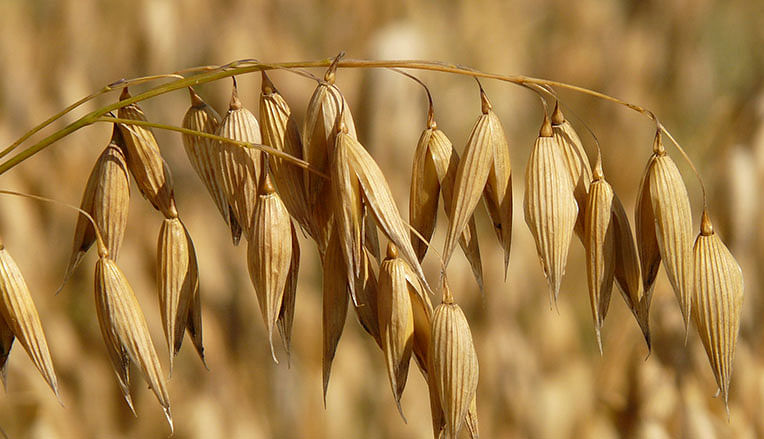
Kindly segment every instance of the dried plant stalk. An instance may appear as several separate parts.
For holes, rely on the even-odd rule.
[[[549,285],[550,299],[556,302],[565,268],[568,251],[578,211],[574,197],[570,179],[567,173],[564,160],[554,139],[550,122],[545,115],[541,130],[530,156],[526,171],[526,183],[524,205],[525,219],[534,237],[539,258]]]
[[[612,188],[604,178],[600,160],[595,167],[585,207],[584,236],[584,242],[586,257],[587,277],[589,288],[591,307],[598,347],[602,355],[601,330],[609,305],[615,271],[615,246],[612,208],[614,196]]]
[[[129,169],[135,180],[136,184],[143,195],[149,202],[167,218],[177,217],[177,210],[175,205],[172,175],[166,163],[162,157],[155,136],[149,127],[119,124],[124,141],[126,161]],[[146,121],[147,119],[141,108],[134,103],[118,109],[118,118],[125,119]],[[131,97],[126,86],[120,96],[120,101]]]
[[[462,427],[470,405],[474,398],[476,393],[479,372],[477,356],[475,351],[469,326],[465,316],[460,307],[453,302],[453,297],[444,279],[444,294],[443,303],[436,308],[433,316],[431,341],[432,371],[445,417],[445,435],[447,439],[456,439]]]
[[[158,241],[157,268],[157,279],[159,303],[163,326],[170,355],[170,371],[172,372],[174,358],[180,350],[189,319],[189,311],[195,298],[199,293],[198,268],[192,243],[185,227],[178,218],[164,220],[160,229]]]
[[[110,143],[106,147],[97,160],[88,179],[81,203],[80,208],[91,215],[99,230],[109,252],[110,257],[116,261],[123,238],[126,226],[129,206],[129,174],[123,150],[124,146],[119,129],[115,126]],[[77,218],[75,229],[72,253],[64,278],[64,282],[69,279],[87,251],[92,246],[96,236],[92,224],[88,218],[80,214]]]
[[[115,262],[102,254],[96,264],[95,273],[95,292],[96,308],[101,330],[123,390],[129,392],[126,379],[122,381],[121,374],[127,375],[127,358],[140,368],[144,378],[162,406],[171,429],[173,427],[169,396],[165,379],[154,347],[150,337],[147,324],[133,291],[124,275]],[[115,353],[126,352],[126,356],[122,355],[120,367],[115,363]]]
[[[268,333],[270,347],[274,362],[278,363],[273,346],[273,333],[282,305],[284,292],[289,276],[290,267],[292,262],[292,225],[287,209],[275,190],[267,170],[265,170],[260,186],[257,204],[254,214],[252,234],[248,249],[247,258],[250,277],[256,292],[259,304]]]
[[[0,241],[0,320],[4,320],[3,325],[9,329],[12,335],[5,329],[2,330],[2,361],[0,368],[4,378],[5,374],[5,362],[12,344],[14,336],[23,347],[36,367],[59,399],[59,389],[57,379],[40,319],[28,287],[18,266]]]
[[[257,200],[257,187],[261,171],[260,166],[261,154],[259,150],[225,142],[219,142],[215,166],[222,171],[218,176],[222,178],[217,183],[223,187],[228,205],[232,207],[232,212],[234,217],[243,230],[247,239],[251,237],[252,218]],[[261,138],[259,125],[255,117],[248,109],[244,108],[239,98],[235,80],[228,111],[224,117],[218,129],[217,135],[241,142],[260,144]]]
[[[694,276],[695,276],[692,314],[715,376],[719,390],[727,407],[728,401],[729,387],[736,344],[739,331],[743,297],[743,281],[742,270],[733,256],[715,232],[707,212],[704,210],[701,222],[701,231],[694,244]]]

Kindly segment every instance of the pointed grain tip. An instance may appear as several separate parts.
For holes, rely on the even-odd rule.
[[[387,258],[390,259],[394,259],[398,257],[398,250],[396,246],[391,242],[388,242],[387,251]]]
[[[553,136],[553,132],[551,124],[549,119],[546,113],[545,113],[541,128],[540,129],[539,133],[539,137],[551,137]]]
[[[120,101],[123,100],[130,98],[131,96],[129,92],[128,87],[124,87],[122,90],[122,91],[119,98]]]
[[[193,88],[189,86],[188,88],[192,107],[197,108],[201,108],[205,106],[206,105],[199,95],[197,94]]]
[[[233,81],[232,93],[229,105],[229,111],[241,109],[243,106],[239,98],[238,91],[237,83],[235,77],[232,77]]]
[[[666,154],[666,152],[662,142],[661,132],[659,129],[656,133],[654,140],[653,148],[653,152],[656,154],[661,156]]]
[[[701,227],[701,234],[704,236],[709,236],[714,234],[714,230],[713,225],[708,214],[707,209],[706,211],[705,207],[702,213],[701,224],[700,229]]]
[[[488,114],[489,112],[492,108],[490,101],[481,86],[480,88],[481,106],[481,112],[484,114]]]
[[[560,125],[564,123],[565,119],[560,106],[559,101],[555,101],[555,107],[552,114],[552,119],[551,121],[553,125]]]
[[[276,89],[274,85],[264,70],[261,73],[261,90],[263,95],[269,95],[275,93]]]

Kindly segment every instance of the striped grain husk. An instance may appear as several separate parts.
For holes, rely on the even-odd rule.
[[[311,97],[306,113],[302,132],[303,140],[303,158],[319,171],[328,174],[332,153],[335,143],[336,128],[339,124],[337,120],[341,114],[341,124],[346,127],[348,135],[353,139],[357,139],[356,131],[349,105],[342,94],[334,83],[334,72],[330,69],[326,75],[325,80],[318,85]],[[311,208],[319,205],[324,201],[322,196],[325,180],[304,170],[304,179],[308,204]]]
[[[578,236],[583,239],[584,233],[584,218],[590,182],[592,181],[592,171],[588,157],[581,141],[573,127],[565,118],[557,100],[551,119],[554,138],[564,157],[567,171],[570,176],[574,190],[574,196],[579,208],[575,231]]]
[[[667,274],[682,311],[686,329],[688,329],[691,310],[691,300],[693,280],[692,265],[692,221],[690,204],[687,191],[678,169],[663,147],[661,140],[660,132],[657,132],[654,149],[655,164],[650,168],[650,198],[654,215],[655,233],[661,258],[664,262]]]
[[[0,241],[0,319],[5,327],[0,330],[2,344],[0,370],[3,375],[3,382],[5,382],[5,364],[14,336],[26,351],[33,363],[55,394],[59,399],[59,391],[57,379],[40,319],[28,287],[18,266]]]
[[[116,261],[123,238],[126,226],[129,206],[129,173],[123,151],[124,145],[119,129],[115,126],[110,143],[106,147],[97,160],[88,179],[81,203],[80,208],[91,215],[99,230],[109,252],[110,257]],[[69,279],[87,251],[92,245],[96,237],[92,222],[82,214],[78,214],[76,223],[71,257],[64,278],[64,282]]]
[[[102,254],[95,266],[95,293],[96,309],[102,334],[114,368],[125,396],[129,404],[128,365],[130,361],[139,367],[145,380],[154,393],[163,408],[171,429],[173,428],[169,397],[166,382],[153,344],[151,340],[147,324],[134,293],[126,278],[115,262]]]
[[[177,210],[175,205],[172,175],[168,166],[162,157],[155,137],[151,128],[142,126],[119,124],[120,130],[124,140],[126,161],[129,169],[140,191],[149,202],[167,218],[173,218],[177,216]],[[118,109],[118,118],[145,121],[148,120],[138,104],[134,103]],[[131,97],[126,87],[120,96],[120,100],[125,100]]]
[[[323,277],[322,284],[323,306],[322,316],[323,340],[322,372],[323,378],[323,393],[324,407],[326,404],[326,395],[328,387],[332,364],[340,338],[344,328],[348,305],[348,290],[344,261],[337,231],[333,231],[330,235],[328,247],[322,261],[322,271]]]
[[[164,220],[160,229],[158,240],[157,269],[157,280],[160,311],[166,340],[170,356],[170,372],[172,372],[174,358],[180,350],[189,319],[189,311],[195,298],[199,293],[198,267],[192,242],[184,225],[178,218]]]
[[[394,398],[400,414],[405,419],[400,403],[400,399],[405,388],[414,342],[414,317],[410,294],[422,295],[421,291],[417,291],[419,283],[416,277],[413,284],[407,280],[405,262],[398,255],[398,251],[394,244],[388,243],[387,256],[380,266],[377,301],[378,307],[379,330],[389,378]]]
[[[739,330],[742,307],[744,283],[741,269],[734,257],[715,232],[707,213],[704,209],[701,222],[701,230],[694,244],[694,283],[692,316],[709,359],[720,392],[726,406],[728,402],[729,388],[737,339]]]
[[[292,243],[291,257],[287,279],[284,289],[281,307],[278,316],[276,323],[286,352],[289,360],[291,360],[291,350],[290,350],[296,302],[297,284],[300,262],[300,246],[294,223],[292,221],[291,226],[291,245]]]
[[[479,371],[477,355],[475,351],[469,326],[465,316],[460,307],[453,302],[453,297],[444,279],[444,302],[435,309],[432,324],[431,347],[432,377],[435,381],[445,419],[445,439],[453,439],[457,437],[461,429],[477,390]]]
[[[618,196],[614,194],[612,206],[612,222],[614,233],[615,267],[614,278],[623,298],[636,319],[645,339],[648,349],[651,349],[651,339],[649,325],[649,297],[644,293],[641,268],[631,229],[626,212]]]
[[[250,277],[255,290],[260,308],[269,338],[270,347],[274,362],[278,363],[273,346],[273,334],[282,305],[284,291],[288,281],[290,268],[292,261],[292,226],[288,211],[275,189],[270,179],[269,172],[265,170],[260,184],[256,209],[254,213],[252,235],[248,246],[247,259]]]
[[[646,302],[650,303],[654,286],[661,263],[661,258],[655,224],[655,215],[651,195],[652,189],[651,176],[656,163],[657,155],[651,154],[642,176],[635,208],[635,226],[636,240],[641,268],[641,274]]]
[[[565,161],[554,139],[550,122],[545,115],[539,136],[536,140],[527,165],[525,179],[526,186],[524,203],[525,219],[535,240],[538,255],[548,282],[551,300],[556,301],[565,269],[567,256],[578,210],[573,194],[572,184],[566,169]]]
[[[601,162],[597,162],[585,206],[584,235],[584,243],[586,258],[586,266],[591,308],[598,347],[602,355],[601,329],[609,306],[615,271],[615,243],[613,217],[613,207],[614,193],[611,186],[603,177]]]
[[[438,197],[442,193],[444,212],[450,216],[456,172],[459,164],[459,157],[451,142],[442,131],[438,129],[434,120],[430,119],[428,128],[423,131],[419,139],[412,167],[412,172],[409,209],[409,216],[411,224],[429,243],[436,225]],[[469,262],[479,287],[483,291],[482,263],[477,238],[474,215],[469,218],[467,226],[460,237],[459,243]],[[412,232],[411,240],[420,263],[428,250],[428,245]]]
[[[257,199],[257,187],[259,183],[261,154],[259,150],[225,142],[219,142],[215,165],[221,171],[219,175],[221,179],[218,183],[223,188],[228,205],[232,207],[233,216],[244,232],[245,236],[249,239],[251,235],[252,219]],[[253,144],[261,144],[261,138],[259,125],[255,117],[248,109],[244,108],[239,98],[235,79],[228,111],[221,122],[217,134],[219,136]]]
[[[182,137],[185,150],[192,166],[212,197],[215,204],[227,225],[231,228],[232,240],[237,245],[241,236],[241,227],[232,215],[222,184],[222,168],[218,167],[219,142],[206,138],[183,133]],[[189,86],[189,91],[191,99],[191,105],[184,117],[182,124],[184,128],[211,134],[217,133],[220,123],[220,116],[212,107],[208,105]]]
[[[303,154],[302,140],[297,123],[289,107],[264,71],[262,71],[262,89],[260,97],[260,126],[263,142],[273,148],[287,153],[302,160]],[[291,216],[306,230],[310,229],[309,212],[307,201],[303,169],[278,157],[271,157],[269,162],[274,183]]]

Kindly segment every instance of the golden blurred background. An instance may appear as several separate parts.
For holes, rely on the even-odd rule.
[[[30,128],[72,102],[115,80],[246,58],[275,62],[327,58],[344,49],[350,58],[443,60],[493,72],[539,76],[596,89],[654,110],[690,154],[709,189],[712,219],[743,267],[747,290],[727,415],[694,327],[686,344],[679,310],[664,273],[659,276],[651,313],[654,352],[649,356],[635,321],[616,291],[603,331],[604,357],[597,350],[588,303],[583,251],[578,240],[572,245],[558,310],[550,309],[544,280],[522,212],[524,166],[543,115],[537,97],[520,87],[485,81],[485,87],[507,131],[514,170],[514,237],[508,282],[503,281],[502,256],[482,208],[477,216],[487,289],[483,300],[460,251],[448,269],[451,285],[470,322],[480,362],[478,408],[482,438],[764,437],[764,330],[758,273],[764,259],[763,200],[764,150],[764,3],[746,0],[656,0],[391,1],[372,3],[351,0],[193,1],[0,0],[0,143],[4,148]],[[178,208],[195,241],[200,265],[205,344],[210,371],[204,369],[187,340],[169,382],[177,438],[432,438],[426,386],[419,373],[412,370],[402,402],[408,424],[396,412],[381,353],[350,313],[335,361],[325,410],[321,398],[321,320],[320,269],[314,244],[304,239],[291,363],[273,364],[245,261],[245,245],[233,248],[224,225],[185,156],[178,133],[156,132],[162,152],[173,172]],[[25,274],[40,313],[62,389],[61,407],[18,344],[11,350],[6,391],[0,397],[0,426],[8,438],[154,438],[170,434],[159,405],[134,369],[133,392],[138,418],[133,417],[122,399],[100,335],[93,302],[93,251],[60,294],[54,296],[68,260],[75,219],[73,210],[5,196],[0,199],[0,235]],[[382,166],[404,213],[414,149],[427,115],[424,93],[414,82],[390,71],[340,71],[336,78],[355,115],[360,139]],[[651,150],[654,125],[636,113],[593,98],[564,91],[560,93],[591,155],[595,147],[587,125],[603,147],[604,172],[631,213],[640,176]],[[0,187],[46,196],[77,206],[91,166],[109,139],[110,126],[85,128],[0,177]],[[155,281],[156,240],[161,218],[133,187],[128,231],[119,262],[137,293],[166,372],[167,357],[158,310]],[[437,122],[460,150],[480,109],[477,87],[471,78],[417,72],[433,91]],[[182,90],[141,104],[150,120],[179,125],[189,100]],[[298,76],[276,71],[271,77],[300,119],[315,84]],[[196,90],[221,113],[226,109],[231,85],[228,79]],[[697,226],[700,214],[700,187],[687,164],[669,147],[685,177]],[[239,78],[241,100],[257,114],[259,74]],[[438,270],[437,257],[431,251],[424,266],[435,280]],[[87,111],[117,99],[114,93],[85,106]],[[442,214],[434,242],[442,247],[445,219]]]

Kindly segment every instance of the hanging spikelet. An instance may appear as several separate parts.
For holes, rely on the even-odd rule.
[[[409,215],[411,224],[428,242],[432,236],[436,222],[439,192],[443,197],[443,205],[446,215],[450,215],[453,198],[453,191],[456,174],[459,163],[459,156],[449,140],[436,124],[430,112],[428,128],[423,131],[418,143],[412,168]],[[482,263],[477,238],[474,215],[469,218],[467,226],[460,237],[459,242],[470,264],[479,287],[483,291]],[[412,232],[411,239],[420,262],[425,256],[428,246]]]
[[[326,405],[326,395],[328,387],[332,364],[340,338],[342,334],[346,318],[348,303],[348,288],[345,273],[344,260],[337,232],[333,231],[330,235],[328,247],[323,257],[322,265],[323,269],[322,291],[323,299],[323,354],[322,358],[323,380],[323,391],[324,405]]]
[[[4,321],[0,330],[2,346],[0,353],[0,369],[5,383],[5,364],[14,336],[26,351],[33,363],[59,399],[59,391],[57,379],[40,319],[28,287],[18,266],[0,240],[0,319]]]
[[[469,326],[465,316],[460,307],[454,303],[452,294],[444,278],[443,287],[443,303],[436,308],[433,316],[431,341],[432,369],[432,376],[435,381],[445,419],[445,439],[454,439],[458,436],[476,393],[479,373],[477,355],[475,351]]]
[[[236,219],[231,217],[231,213],[222,182],[222,168],[218,167],[220,163],[218,159],[219,150],[219,142],[206,138],[183,133],[182,137],[185,150],[192,166],[214,200],[215,204],[227,225],[231,228],[232,239],[235,245],[239,242],[241,234],[241,228]],[[208,105],[189,86],[189,91],[191,99],[191,105],[184,117],[182,124],[184,128],[211,134],[217,133],[220,123],[220,117],[214,109]]]
[[[262,71],[262,89],[260,97],[260,126],[263,142],[277,150],[285,152],[296,158],[302,159],[303,151],[302,141],[298,127],[289,107],[264,71]],[[309,229],[308,208],[304,182],[304,170],[278,157],[272,157],[269,161],[273,179],[280,196],[290,213],[304,229]]]
[[[119,267],[103,251],[95,267],[95,292],[96,308],[100,326],[114,368],[126,399],[130,403],[128,381],[128,367],[130,360],[139,367],[144,378],[162,406],[172,430],[173,426],[167,387],[156,352],[150,337],[147,324],[133,291]]]
[[[587,277],[589,288],[591,307],[598,347],[602,355],[601,330],[609,305],[615,270],[615,247],[612,209],[614,194],[612,188],[604,178],[601,163],[601,158],[598,158],[585,206],[584,235],[584,244],[586,256]]]
[[[172,218],[177,216],[173,191],[173,182],[171,173],[160,153],[159,147],[152,131],[149,127],[120,124],[120,130],[124,140],[126,161],[129,169],[138,187],[145,198],[167,218]],[[125,119],[146,121],[147,119],[141,108],[134,103],[118,109],[118,118]],[[131,98],[126,86],[120,96],[120,100],[125,100]]]
[[[110,142],[98,158],[87,181],[80,208],[91,215],[101,233],[111,257],[116,260],[123,238],[126,226],[129,204],[129,174],[123,151],[124,145],[119,129],[115,125]],[[64,283],[69,279],[87,251],[92,246],[96,236],[92,223],[84,215],[78,214],[75,230],[72,254],[64,278]]]
[[[719,390],[726,407],[728,403],[729,387],[735,350],[739,330],[743,296],[743,278],[741,268],[733,256],[715,232],[707,212],[704,209],[701,222],[701,230],[694,244],[694,276],[695,276],[692,314],[715,376]]]
[[[592,177],[592,171],[588,157],[580,139],[570,123],[565,118],[557,100],[551,119],[554,138],[564,157],[567,171],[570,176],[574,190],[574,194],[579,210],[575,231],[578,236],[583,239],[585,207],[587,202],[587,195]]]
[[[411,298],[411,294],[418,295],[424,294],[417,290],[419,284],[418,280],[414,279],[415,285],[408,281],[406,275],[405,261],[398,257],[398,251],[394,244],[388,243],[387,257],[380,266],[378,289],[378,314],[381,340],[386,362],[388,374],[396,404],[401,415],[405,419],[400,403],[400,399],[405,388],[414,342],[414,318]]]
[[[647,304],[651,303],[652,292],[661,262],[661,257],[658,245],[655,224],[655,215],[651,198],[651,175],[656,162],[657,155],[653,154],[649,159],[642,177],[635,207],[635,225],[636,241],[639,252],[639,259],[641,266],[641,275]]]
[[[170,357],[170,371],[172,372],[174,358],[180,350],[189,318],[189,311],[195,298],[198,294],[199,284],[197,266],[193,246],[185,227],[178,218],[164,220],[160,229],[158,241],[157,268],[157,281],[160,312]]]
[[[669,280],[673,288],[680,306],[687,330],[688,329],[691,309],[692,279],[692,223],[690,203],[685,186],[678,169],[671,158],[667,155],[661,141],[660,130],[655,137],[654,152],[655,162],[650,171],[650,198],[655,219],[655,232],[661,258],[664,262]]]
[[[256,293],[268,334],[271,351],[274,361],[278,364],[273,345],[273,333],[282,305],[283,297],[289,274],[292,258],[292,227],[289,215],[284,205],[271,182],[267,168],[263,173],[258,194],[258,199],[253,220],[252,235],[248,246],[247,259],[250,277]]]
[[[260,151],[253,148],[244,147],[233,143],[219,142],[215,165],[221,171],[219,175],[221,179],[218,183],[224,190],[228,205],[231,206],[233,215],[248,239],[251,235],[252,217],[255,208],[257,193],[257,186],[260,175]],[[217,135],[239,141],[260,145],[261,139],[259,126],[255,117],[248,109],[244,108],[239,98],[235,79],[229,108],[218,129]]]
[[[564,159],[553,137],[553,131],[549,120],[545,115],[539,136],[536,140],[527,165],[525,179],[526,186],[524,203],[525,219],[535,240],[537,251],[549,286],[550,298],[556,301],[565,269],[567,256],[578,210],[573,194],[571,180],[567,173]]]
[[[292,249],[288,275],[283,295],[281,308],[278,315],[277,324],[288,359],[291,359],[291,353],[290,349],[295,308],[296,304],[297,281],[300,263],[300,246],[294,223],[291,223],[291,239]]]

